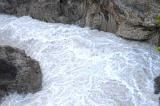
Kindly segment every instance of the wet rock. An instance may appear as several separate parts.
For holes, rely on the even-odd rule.
[[[16,78],[17,72],[16,67],[13,65],[8,61],[1,59],[0,60],[0,85],[3,85],[11,82]]]
[[[41,90],[40,89],[42,85],[42,75],[41,70],[39,64],[36,60],[30,58],[30,57],[25,54],[25,52],[16,48],[13,48],[9,46],[0,46],[0,97],[4,96],[11,92],[25,93],[29,93],[29,92],[33,93],[39,90]]]
[[[155,94],[159,94],[160,92],[160,76],[156,77],[154,81],[155,83],[154,82],[154,87],[155,91],[154,92]]]
[[[159,13],[158,0],[0,0],[0,11],[6,13],[18,15],[18,16],[29,15],[35,18],[49,22],[59,22],[69,24],[75,24],[79,25],[83,27],[88,26],[92,28],[110,32],[115,33],[120,36],[127,39],[136,40],[146,40],[150,39],[150,34],[151,32],[149,30],[143,29],[147,26],[151,26],[155,24],[154,19],[158,14]]]

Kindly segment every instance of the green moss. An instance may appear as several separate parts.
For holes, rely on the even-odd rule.
[[[158,47],[156,47],[156,51],[160,52],[160,46]]]
[[[160,29],[160,16],[157,16],[156,19],[156,24]]]

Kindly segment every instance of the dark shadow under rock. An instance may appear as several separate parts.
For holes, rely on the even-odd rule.
[[[13,65],[8,61],[6,61],[2,59],[0,59],[0,85],[2,85],[6,83],[7,82],[9,82],[15,80],[17,73],[16,67]]]
[[[9,46],[0,46],[0,97],[2,97],[7,94],[12,92],[25,93],[33,93],[41,89],[42,83],[42,75],[39,63],[35,60],[30,58],[30,57],[25,54],[25,52],[16,48],[13,48]]]

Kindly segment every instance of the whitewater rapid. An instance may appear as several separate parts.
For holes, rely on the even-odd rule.
[[[153,79],[160,73],[159,68],[160,70],[160,56],[151,48],[154,48],[147,43],[143,43],[131,41],[124,40],[110,33],[102,32],[95,30],[91,30],[88,28],[81,28],[77,26],[52,23],[47,23],[35,20],[27,16],[22,17],[18,18],[13,16],[11,16],[0,14],[0,44],[5,44],[20,48],[25,50],[28,55],[40,62],[41,67],[43,75],[43,86],[42,90],[34,94],[20,95],[15,93],[5,97],[0,106],[158,106],[158,95],[155,95],[153,85],[154,84]]]

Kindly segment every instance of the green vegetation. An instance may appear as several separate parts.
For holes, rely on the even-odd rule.
[[[156,25],[160,31],[160,16],[157,16],[156,19]]]
[[[160,52],[160,47],[156,47],[156,51]]]
[[[159,34],[158,43],[156,49],[156,50],[160,52],[160,16],[157,16],[156,19],[156,28],[155,33],[158,34]]]

